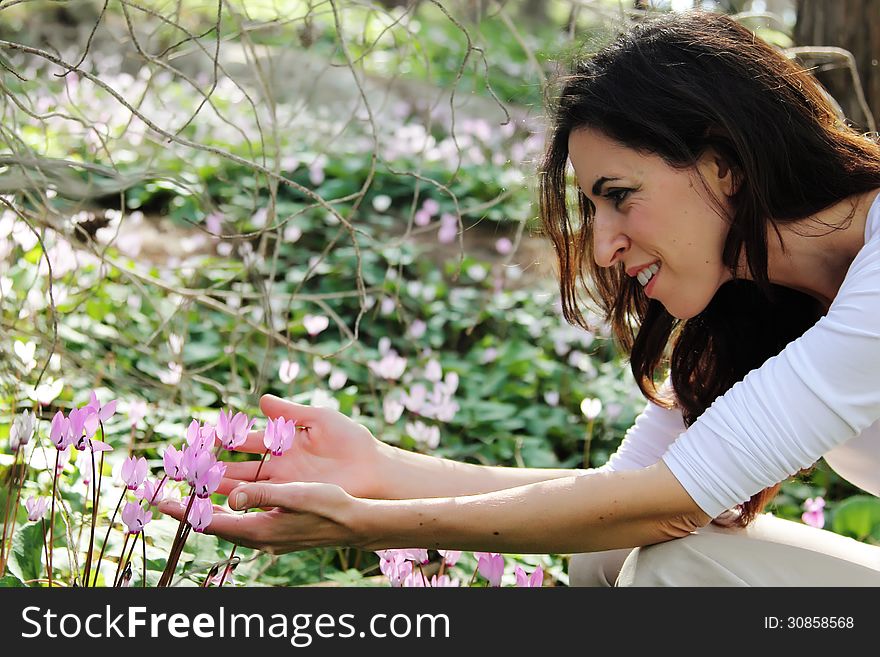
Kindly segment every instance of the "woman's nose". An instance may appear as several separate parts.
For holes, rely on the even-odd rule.
[[[594,259],[597,265],[605,268],[613,266],[620,262],[630,245],[630,239],[621,231],[618,222],[605,218],[601,219],[597,213],[594,217],[593,243]]]

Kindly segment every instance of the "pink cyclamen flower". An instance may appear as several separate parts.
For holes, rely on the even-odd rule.
[[[283,383],[288,384],[292,382],[298,375],[300,371],[300,367],[299,363],[287,360],[283,360],[280,365],[279,370],[279,377]]]
[[[478,558],[478,573],[487,579],[490,587],[499,587],[504,570],[504,559],[502,555],[498,553],[494,553],[476,552],[475,554]]]
[[[440,209],[439,203],[436,200],[431,198],[426,198],[422,205],[422,209],[431,217],[436,216]]]
[[[90,455],[78,458],[77,462],[82,480],[83,484],[88,488],[90,484],[93,474],[92,458]]]
[[[60,451],[66,451],[72,442],[70,430],[70,422],[68,418],[64,416],[63,412],[59,410],[53,417],[50,427],[50,439],[55,446]]]
[[[182,461],[183,457],[183,452],[178,450],[173,446],[168,445],[163,454],[163,461],[164,469],[169,478],[175,481],[181,481],[185,478],[186,474]]]
[[[441,225],[437,237],[439,242],[446,244],[453,242],[458,235],[458,220],[456,216],[449,213],[443,213],[440,218]]]
[[[808,498],[804,504],[805,511],[802,516],[802,521],[806,524],[820,529],[824,527],[825,521],[824,513],[825,501],[820,495],[815,498]]]
[[[139,488],[142,484],[147,474],[148,467],[146,459],[143,457],[138,458],[131,456],[124,461],[122,467],[120,476],[126,485],[127,489],[133,491]]]
[[[533,572],[531,576],[527,576],[525,571],[520,566],[516,566],[515,570],[516,582],[517,587],[543,587],[543,569],[539,564]]]
[[[432,359],[426,364],[425,368],[424,375],[427,380],[433,382],[439,382],[442,378],[443,373],[440,363],[436,359]]]
[[[73,409],[69,414],[70,427],[69,431],[73,447],[79,451],[103,452],[114,450],[109,444],[93,438],[101,420],[99,413],[100,406],[94,406],[90,404],[78,409]],[[115,400],[111,405],[115,409]]]
[[[404,393],[402,401],[407,410],[416,414],[421,414],[427,400],[427,389],[424,384],[418,383],[412,386],[409,391]]]
[[[418,420],[414,422],[407,422],[405,426],[405,433],[412,438],[418,446],[429,449],[434,449],[439,445],[440,439],[440,431],[439,427],[432,425],[428,425]]]
[[[377,552],[380,558],[380,570],[389,580],[392,587],[401,587],[406,579],[413,571],[413,566],[412,562],[407,560],[398,550],[386,550]]]
[[[206,424],[204,426],[194,419],[190,424],[187,430],[186,437],[187,444],[196,451],[202,451],[209,450],[213,445],[216,429],[212,425]]]
[[[329,325],[329,318],[322,315],[306,315],[303,319],[303,323],[309,336],[314,336],[325,330]]]
[[[423,572],[419,570],[420,571],[412,571],[406,576],[402,582],[402,587],[407,588],[425,588],[429,587],[429,582]]]
[[[72,409],[68,414],[69,426],[69,431],[72,443],[77,450],[82,451],[86,449],[87,445],[85,441],[92,438],[97,430],[99,423],[99,418],[94,409],[88,406],[83,406],[85,407]]]
[[[415,319],[412,323],[409,328],[408,335],[414,339],[418,339],[422,337],[427,329],[427,323],[420,319]]]
[[[423,209],[420,209],[415,213],[414,218],[414,222],[416,225],[421,227],[429,225],[431,222],[431,214]]]
[[[497,252],[502,255],[506,255],[510,253],[513,249],[513,244],[511,240],[506,237],[502,237],[496,241],[495,246]]]
[[[146,402],[142,400],[133,400],[129,406],[129,423],[132,428],[136,427],[140,421],[144,418],[148,410]]]
[[[213,515],[213,506],[210,499],[197,497],[193,500],[193,504],[187,517],[187,521],[196,532],[203,533],[206,528],[210,525]],[[183,499],[184,504],[189,504],[189,496]]]
[[[264,445],[269,452],[275,456],[279,456],[291,448],[295,436],[296,426],[294,419],[286,421],[282,418],[278,418],[274,420],[269,419],[264,434]]]
[[[343,371],[339,370],[334,370],[329,379],[328,384],[331,390],[338,390],[344,386],[347,381],[347,376]]]
[[[48,497],[37,497],[31,496],[24,502],[28,512],[28,521],[38,521],[44,516],[50,501]]]
[[[247,415],[241,412],[237,413],[233,418],[231,410],[227,416],[225,411],[221,410],[216,428],[215,429],[216,435],[225,449],[232,451],[243,444],[257,419],[248,420]]]
[[[198,474],[194,479],[193,484],[196,495],[200,498],[208,498],[215,492],[224,476],[225,476],[226,464],[222,462],[217,462],[207,470]]]
[[[383,400],[383,412],[386,423],[393,424],[399,420],[404,410],[404,405],[397,399],[390,397],[385,397]]]
[[[395,350],[389,349],[379,361],[368,361],[369,368],[378,376],[384,379],[393,380],[399,379],[402,375],[406,367],[407,362],[406,358],[400,357]]]
[[[35,417],[30,411],[26,410],[20,414],[15,416],[10,432],[9,440],[12,453],[16,453],[20,447],[26,446],[33,436],[35,428]]]
[[[429,560],[427,549],[419,548],[411,548],[407,549],[401,549],[395,550],[399,555],[408,560],[423,564],[427,564]]]
[[[455,565],[458,561],[462,553],[461,551],[451,550],[438,550],[438,552],[444,559],[447,565],[451,567]]]
[[[184,449],[182,461],[182,465],[186,475],[186,481],[192,485],[195,485],[196,480],[204,478],[209,470],[216,464],[217,460],[213,453],[209,451],[195,449],[191,446]]]
[[[313,365],[313,370],[318,376],[322,378],[329,374],[332,369],[331,363],[327,361],[320,358],[315,358]]]
[[[58,452],[58,459],[57,464],[55,470],[56,476],[60,476],[63,472],[66,466],[70,460],[72,451],[64,449]]]
[[[165,484],[168,479],[164,479],[158,480],[152,480],[148,479],[144,481],[143,485],[135,491],[135,495],[139,500],[143,501],[152,506],[157,506],[165,498]]]
[[[152,512],[146,510],[141,507],[140,503],[136,502],[127,502],[122,512],[122,518],[128,529],[129,534],[139,534],[143,529],[152,519]]]
[[[93,389],[90,394],[90,401],[87,405],[87,408],[93,409],[101,423],[105,422],[116,413],[117,401],[113,400],[102,406],[98,400],[96,392]]]
[[[231,564],[226,566],[225,570],[225,574],[221,572],[218,572],[214,575],[208,578],[208,585],[220,586],[222,581],[222,586],[233,586],[237,583],[233,577],[234,568]]]
[[[461,582],[457,579],[452,579],[449,575],[445,574],[439,576],[436,574],[431,577],[430,586],[435,588],[438,587],[461,587]]]

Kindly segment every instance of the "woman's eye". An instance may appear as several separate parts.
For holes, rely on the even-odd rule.
[[[615,207],[619,207],[622,202],[624,201],[631,190],[627,189],[616,189],[610,190],[605,194],[605,197],[613,201],[615,206]]]

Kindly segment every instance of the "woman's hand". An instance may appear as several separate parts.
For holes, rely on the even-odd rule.
[[[217,492],[226,495],[240,484],[253,481],[259,468],[259,481],[274,484],[293,482],[315,482],[335,484],[351,495],[357,497],[381,497],[383,479],[380,473],[384,450],[392,448],[376,439],[367,428],[335,410],[298,404],[270,395],[264,395],[260,401],[260,408],[267,417],[295,420],[297,431],[291,448],[281,456],[270,456],[260,470],[259,461],[229,462]],[[245,443],[235,451],[264,454],[263,431],[250,432]]]
[[[351,496],[337,485],[320,483],[291,483],[283,484],[253,483],[238,485],[229,495],[230,507],[240,510],[271,507],[270,511],[241,514],[231,513],[215,505],[213,518],[205,533],[214,534],[231,542],[277,554],[323,546],[359,546],[364,539],[356,528],[358,512],[365,502]],[[166,501],[159,505],[159,510],[180,520],[186,508],[178,502]]]

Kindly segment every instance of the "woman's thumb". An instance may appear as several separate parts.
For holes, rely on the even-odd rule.
[[[257,483],[252,483],[239,486],[229,493],[229,503],[231,508],[238,510],[243,510],[253,508],[282,506],[277,485],[273,484]]]

